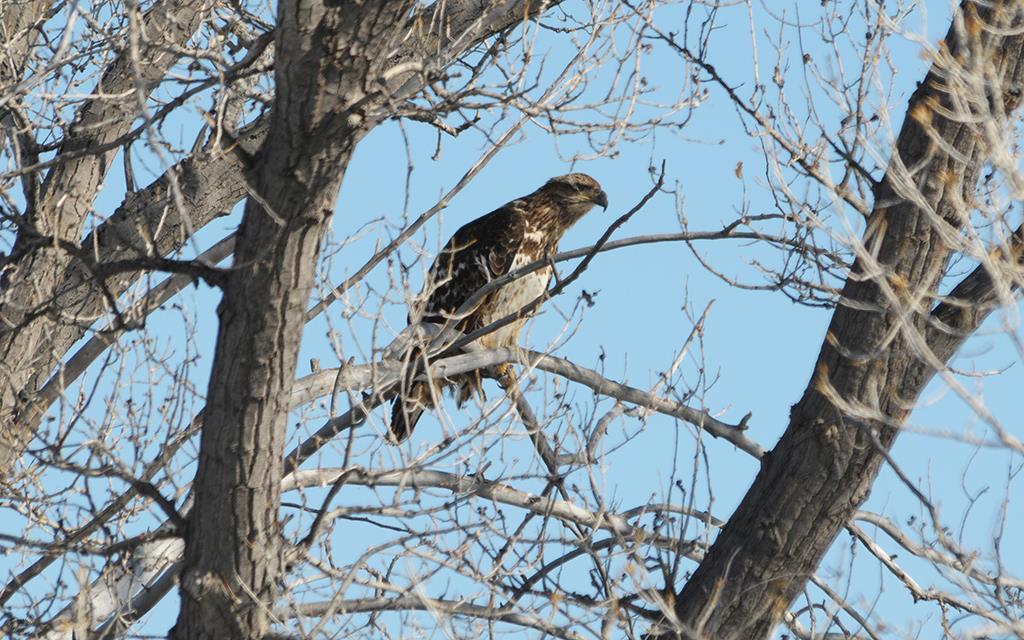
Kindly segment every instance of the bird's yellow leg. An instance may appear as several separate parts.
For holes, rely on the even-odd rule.
[[[494,374],[501,388],[507,390],[509,387],[514,375],[514,371],[510,363],[503,363],[494,367]]]

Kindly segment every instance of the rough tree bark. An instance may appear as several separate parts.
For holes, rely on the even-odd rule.
[[[278,515],[286,419],[296,360],[322,237],[330,220],[336,195],[352,151],[366,131],[365,106],[385,89],[383,72],[388,58],[409,26],[410,0],[346,4],[344,9],[311,2],[279,4],[275,70],[276,94],[267,141],[253,162],[253,187],[237,238],[235,258],[219,310],[219,333],[209,386],[195,487],[195,503],[187,534],[181,610],[173,636],[180,639],[219,638],[257,639],[265,635],[279,580],[284,571]]]
[[[962,21],[955,21],[926,80],[913,96],[884,179],[876,189],[874,207],[859,255],[849,275],[805,393],[791,411],[789,426],[775,449],[765,456],[756,480],[691,578],[676,598],[673,636],[690,638],[753,639],[769,637],[838,534],[865,499],[900,429],[925,385],[963,340],[963,334],[951,335],[949,321],[959,315],[946,304],[934,308],[937,287],[954,249],[959,230],[968,219],[977,179],[990,150],[988,142],[1010,129],[1006,116],[1019,104],[1024,72],[1024,37],[1020,34],[1024,13],[1020,3],[1005,1],[988,8],[968,2],[962,6]],[[991,294],[983,294],[970,285],[954,291],[977,296],[966,304],[992,303]],[[957,329],[974,329],[985,314],[961,314]]]

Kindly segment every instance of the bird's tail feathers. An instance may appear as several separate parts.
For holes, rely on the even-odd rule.
[[[433,395],[426,382],[414,382],[406,392],[401,394],[392,401],[391,421],[389,427],[388,441],[394,444],[398,444],[408,438],[422,414],[424,410],[434,406]]]
[[[486,399],[483,389],[481,376],[479,371],[472,371],[458,376],[457,382],[459,383],[458,394],[456,399],[459,409],[471,398],[475,395],[482,399]]]
[[[427,382],[417,381],[409,384],[408,389],[404,389],[392,402],[392,408],[388,439],[393,444],[400,443],[410,436],[424,410],[434,408],[437,391],[436,386],[433,391]],[[483,389],[481,371],[475,370],[452,377],[442,382],[449,391],[451,384],[457,385],[458,389],[456,398],[457,404],[460,408],[474,396],[486,401],[486,395]],[[502,381],[507,373],[511,371],[510,365],[505,364],[495,367],[493,375]]]

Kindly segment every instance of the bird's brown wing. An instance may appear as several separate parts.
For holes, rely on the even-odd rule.
[[[425,291],[429,291],[422,315],[423,321],[444,324],[475,292],[493,279],[508,273],[523,243],[525,228],[523,213],[526,202],[516,200],[461,227],[448,242],[435,260],[427,276]],[[425,382],[411,382],[393,402],[390,435],[392,442],[400,442],[410,435],[423,411],[433,406],[434,394]],[[456,326],[463,333],[477,328],[478,309],[489,302],[493,294],[484,297],[474,309],[464,311]],[[413,362],[422,358],[422,354],[413,354]],[[409,322],[415,321],[410,315]]]
[[[525,228],[523,210],[525,203],[521,200],[516,200],[461,227],[448,242],[433,264],[428,275],[427,284],[432,290],[426,302],[423,315],[425,321],[442,323],[449,319],[475,292],[493,279],[507,274],[523,243]],[[465,313],[465,317],[457,326],[462,330],[472,327],[472,313]]]

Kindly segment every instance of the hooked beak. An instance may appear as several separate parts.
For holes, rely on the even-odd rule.
[[[601,206],[603,210],[606,210],[608,205],[608,198],[606,193],[602,190],[594,197],[593,202],[597,205]]]

